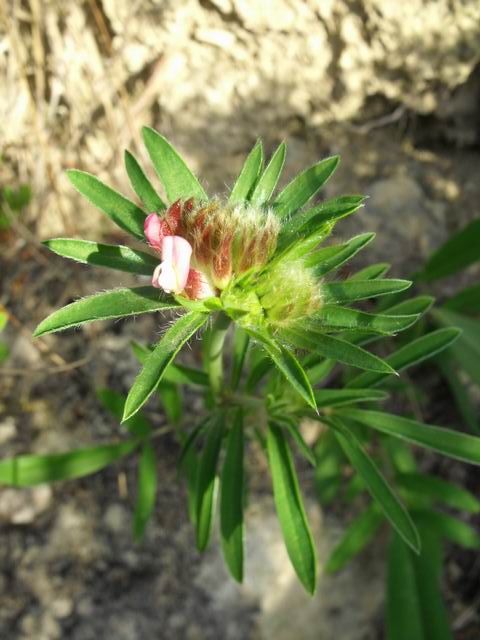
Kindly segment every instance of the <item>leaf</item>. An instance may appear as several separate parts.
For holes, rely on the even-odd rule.
[[[146,209],[149,213],[163,211],[166,206],[145,174],[137,160],[128,150],[125,150],[124,160],[127,173],[131,184],[134,191],[143,204]]]
[[[198,438],[206,428],[208,426],[209,420],[208,419],[204,419],[191,430],[188,435],[184,439],[180,453],[177,462],[177,468],[180,469],[187,457],[192,447]]]
[[[431,332],[412,341],[399,349],[385,359],[397,372],[401,371],[411,366],[418,364],[439,353],[452,344],[458,337],[460,333],[459,330],[452,328],[442,329]],[[363,373],[349,381],[346,386],[350,388],[363,388],[377,385],[387,378],[384,374],[367,372],[369,373]]]
[[[349,277],[349,281],[368,280],[373,280],[381,277],[385,275],[390,268],[390,263],[379,263],[370,265],[358,271]]]
[[[466,313],[480,313],[480,283],[465,288],[444,303],[443,307],[448,310]]]
[[[463,419],[473,433],[480,435],[480,426],[478,413],[475,405],[467,387],[459,377],[456,364],[452,355],[448,353],[444,352],[435,358],[435,362],[448,385],[455,401],[455,403]]]
[[[361,513],[350,525],[338,544],[336,545],[324,566],[324,571],[327,575],[335,573],[344,567],[349,561],[363,550],[373,538],[378,530],[383,521],[383,517],[375,503]]]
[[[158,393],[168,421],[173,425],[177,425],[180,423],[183,413],[182,397],[177,385],[166,380],[164,376],[158,387]]]
[[[166,381],[178,384],[185,384],[203,386],[208,386],[209,384],[208,374],[205,372],[199,369],[179,364],[170,363],[170,364],[165,371],[163,378]],[[132,341],[131,346],[135,355],[142,365],[153,350],[141,345],[135,341]]]
[[[292,215],[302,207],[318,192],[335,170],[339,162],[339,156],[333,156],[320,162],[299,174],[287,185],[277,197],[272,206],[279,217],[283,218],[288,215]]]
[[[329,506],[333,501],[337,495],[342,481],[342,468],[346,461],[345,456],[340,446],[334,436],[332,429],[326,429],[320,436],[315,447],[316,466],[315,471],[315,487],[320,503],[324,506]]]
[[[306,266],[315,268],[315,274],[318,276],[323,276],[337,268],[352,258],[362,249],[370,243],[375,237],[375,233],[367,233],[356,236],[347,242],[342,244],[323,248],[311,254],[305,261]]]
[[[240,326],[236,325],[235,329],[233,345],[232,372],[232,378],[231,383],[233,391],[237,389],[239,384],[244,363],[249,343],[249,336]]]
[[[246,201],[255,184],[263,166],[263,145],[259,139],[248,156],[232,189],[229,198],[229,203],[234,204]]]
[[[480,254],[479,250],[480,242],[480,220],[474,220],[458,233],[452,237],[436,251],[432,255],[425,266],[423,270],[419,275],[420,279],[427,282],[453,274],[480,260]]]
[[[201,201],[207,201],[208,197],[202,186],[183,160],[166,139],[153,129],[145,126],[142,131],[144,142],[156,172],[160,179],[165,189],[169,203],[172,203],[179,199],[185,199],[193,197]]]
[[[235,413],[233,425],[228,433],[225,458],[223,465],[221,480],[220,513],[220,529],[224,559],[234,579],[241,583],[243,579],[244,547],[244,523],[243,514],[244,476],[243,463],[244,449],[243,418],[240,410]]]
[[[171,297],[161,294],[158,289],[150,286],[118,289],[92,295],[78,300],[56,311],[43,320],[34,331],[33,336],[36,337],[57,331],[64,330],[88,322],[113,319],[164,310],[174,309],[180,306]]]
[[[474,319],[461,314],[443,309],[434,309],[432,312],[433,317],[443,325],[448,326],[454,326],[460,328],[462,333],[458,340],[451,348],[451,352],[475,383],[480,385],[480,320]]]
[[[303,319],[298,320],[292,327],[306,328],[307,330],[315,332],[328,332],[342,330],[349,330],[362,331],[368,333],[379,333],[387,335],[402,331],[414,324],[418,318],[417,314],[403,315],[388,315],[372,314],[359,311],[346,307],[341,307],[336,305],[330,304],[321,307],[319,311],[313,316]]]
[[[265,170],[258,181],[250,199],[252,205],[261,205],[268,202],[276,186],[283,168],[286,154],[286,145],[283,141],[278,147]]]
[[[480,513],[480,501],[470,492],[465,489],[439,477],[417,473],[402,473],[396,475],[396,480],[399,486],[411,492],[428,498],[435,502],[441,502],[454,508],[472,513]]]
[[[67,175],[74,188],[90,202],[109,216],[118,226],[138,239],[145,240],[144,231],[144,221],[146,216],[145,212],[134,203],[106,185],[94,176],[86,172],[74,169],[67,170]]]
[[[317,334],[308,336],[297,331],[286,329],[282,329],[281,334],[289,341],[297,347],[318,353],[324,357],[335,360],[342,363],[364,369],[389,373],[395,373],[395,371],[385,362],[376,356],[365,350],[344,340],[321,334]]]
[[[117,419],[121,421],[124,410],[126,396],[109,389],[97,389],[96,392],[98,398],[102,405]],[[123,424],[131,434],[139,438],[144,438],[150,435],[152,431],[151,425],[148,421],[141,413],[137,414]]]
[[[277,425],[287,430],[298,449],[309,463],[314,467],[316,467],[316,460],[315,455],[311,448],[305,441],[301,433],[298,425],[291,419],[287,416],[283,415],[284,416],[272,415]]]
[[[385,392],[368,389],[321,389],[314,392],[318,408],[328,408],[354,404],[358,402],[373,402],[385,400],[388,396]]]
[[[428,640],[424,633],[420,600],[418,596],[415,571],[413,563],[414,556],[398,535],[393,535],[391,541],[388,554],[387,594],[386,620],[387,634],[387,640]]]
[[[0,484],[24,487],[78,478],[95,473],[124,456],[132,452],[140,443],[136,440],[130,440],[125,442],[78,449],[62,453],[39,455],[24,455],[0,461]]]
[[[177,320],[166,332],[163,337],[146,360],[143,368],[137,377],[127,397],[123,419],[127,420],[139,410],[157,388],[167,368],[183,345],[207,322],[209,315],[190,311]]]
[[[204,448],[200,462],[197,481],[197,521],[196,538],[197,548],[200,552],[204,551],[209,542],[212,524],[214,508],[216,469],[225,427],[223,413],[220,413],[208,428],[208,431]]]
[[[133,250],[125,246],[104,244],[84,240],[60,238],[55,238],[42,243],[58,255],[69,258],[81,263],[110,268],[122,271],[144,275],[151,275],[160,261],[160,257],[156,257],[140,251]]]
[[[156,457],[154,449],[150,443],[146,442],[143,446],[141,455],[139,460],[137,498],[134,515],[133,528],[133,534],[136,542],[140,541],[144,535],[145,529],[152,515],[155,506],[157,489],[157,478]]]
[[[327,422],[334,428],[337,439],[353,466],[365,481],[368,490],[381,508],[385,516],[403,539],[417,554],[420,550],[420,542],[417,530],[409,514],[376,465],[360,444],[351,431],[338,420],[328,420]]]
[[[382,310],[383,315],[399,315],[422,314],[426,313],[432,306],[434,302],[433,296],[421,295],[393,305],[389,306]]]
[[[406,280],[384,279],[362,280],[354,280],[350,279],[342,282],[335,282],[325,283],[321,285],[322,299],[325,304],[334,303],[350,303],[355,301],[367,299],[405,290],[409,288],[412,283]]]
[[[436,533],[465,548],[475,550],[480,549],[480,537],[476,530],[468,524],[448,514],[431,510],[427,512],[424,511],[415,513],[416,520],[427,525],[430,528],[436,531]]]
[[[433,450],[453,458],[474,464],[480,464],[480,438],[470,435],[431,425],[423,424],[410,419],[382,412],[359,409],[342,409],[337,410],[341,415],[384,433]]]
[[[290,384],[300,395],[311,408],[316,409],[315,398],[309,381],[305,372],[300,364],[293,354],[284,347],[265,331],[257,327],[254,329],[249,327],[245,329],[247,333],[260,342],[274,363]]]
[[[292,564],[299,579],[309,594],[314,594],[316,587],[317,561],[315,549],[302,500],[289,446],[280,428],[274,424],[270,422],[267,433],[267,446],[269,463],[271,472],[275,504],[287,551]]]

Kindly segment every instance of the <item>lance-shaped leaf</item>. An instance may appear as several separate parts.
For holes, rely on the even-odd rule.
[[[419,523],[423,523],[443,537],[465,548],[478,550],[480,547],[480,536],[474,528],[468,524],[451,515],[436,511],[430,510],[428,511],[419,511],[415,514],[415,518]]]
[[[164,187],[170,204],[178,199],[184,199],[192,197],[196,198],[201,201],[207,201],[208,197],[202,186],[183,160],[166,139],[153,129],[144,126],[142,131],[144,142],[156,172],[160,179]]]
[[[135,237],[144,240],[144,221],[146,216],[145,212],[134,203],[103,183],[94,176],[86,172],[74,169],[67,171],[67,175],[70,181],[77,191],[106,214],[121,228]]]
[[[434,297],[426,295],[422,295],[388,306],[382,310],[382,314],[387,315],[399,315],[422,314],[426,313],[432,306],[434,302]]]
[[[311,448],[305,441],[296,422],[288,416],[284,415],[279,415],[272,412],[272,417],[277,425],[286,429],[300,452],[313,467],[316,467],[316,460],[315,455]]]
[[[248,156],[234,185],[229,196],[229,202],[233,204],[246,201],[255,184],[260,173],[263,167],[263,145],[259,139]]]
[[[452,326],[460,328],[462,333],[457,341],[452,347],[451,352],[475,383],[480,384],[480,320],[468,317],[461,314],[443,309],[433,309],[432,314],[439,323],[446,326]]]
[[[324,305],[315,315],[305,319],[301,319],[292,324],[292,328],[298,327],[299,331],[304,328],[309,332],[319,333],[343,330],[349,330],[360,331],[368,333],[379,333],[385,335],[389,335],[404,330],[412,325],[420,317],[416,314],[406,315],[385,315],[365,313],[354,309],[342,307],[335,305]]]
[[[183,345],[208,321],[208,315],[195,312],[189,312],[176,321],[174,325],[169,328],[146,360],[143,368],[137,377],[127,397],[123,419],[127,420],[139,410],[157,388],[167,368]]]
[[[243,476],[244,472],[243,463],[244,447],[243,418],[240,410],[235,413],[233,425],[228,434],[225,458],[222,469],[220,503],[220,529],[224,559],[234,579],[241,583],[243,579],[244,547],[244,524],[243,513],[244,483]]]
[[[158,387],[158,394],[167,419],[169,423],[178,426],[182,418],[183,412],[183,404],[182,395],[178,385],[169,381],[165,380],[165,376],[164,376]]]
[[[173,309],[179,306],[170,296],[163,295],[153,287],[148,286],[144,287],[118,289],[102,293],[95,294],[78,300],[54,312],[39,324],[34,333],[34,337],[77,326],[91,321],[114,319],[163,310]]]
[[[388,397],[387,393],[381,391],[370,389],[321,389],[314,392],[318,408],[343,406],[353,404],[360,402],[375,402],[384,400]]]
[[[480,438],[433,425],[423,424],[411,419],[377,411],[349,408],[337,410],[341,415],[384,433],[433,450],[453,458],[474,464],[480,464]]]
[[[373,539],[384,519],[381,512],[375,503],[373,503],[357,517],[352,522],[338,544],[334,548],[324,566],[324,573],[331,574],[337,572],[345,566],[350,560],[361,552],[368,544]]]
[[[381,508],[385,516],[408,545],[416,552],[420,552],[420,542],[418,533],[412,520],[405,508],[374,462],[362,447],[351,431],[339,419],[327,421],[335,429],[335,434],[342,448],[353,466],[362,477],[370,493]]]
[[[289,383],[313,409],[316,409],[314,394],[307,376],[304,370],[298,361],[292,353],[264,330],[258,327],[254,329],[249,327],[245,329],[249,335],[259,342]]]
[[[286,151],[286,144],[282,142],[273,155],[268,165],[263,173],[260,177],[255,187],[250,199],[253,205],[260,205],[268,202],[276,186],[282,171],[285,159]]]
[[[322,248],[308,256],[305,262],[307,266],[314,268],[316,275],[323,276],[340,266],[352,258],[362,249],[370,243],[375,237],[375,233],[366,233],[355,237],[343,244]]]
[[[453,328],[447,328],[445,329],[439,329],[414,340],[399,349],[385,359],[397,372],[399,372],[411,366],[418,364],[431,357],[439,353],[449,346],[460,336],[460,330]],[[363,388],[377,385],[387,378],[384,374],[370,372],[363,373],[349,381],[346,386],[352,388]]]
[[[373,280],[381,277],[385,275],[389,270],[391,265],[388,263],[376,263],[368,266],[358,271],[349,277],[349,281],[366,280]]]
[[[120,245],[112,245],[77,239],[56,238],[43,242],[45,246],[58,255],[69,258],[81,263],[94,265],[142,275],[151,275],[161,259],[144,252],[133,250],[128,247]]]
[[[411,281],[404,280],[390,279],[351,280],[325,283],[321,287],[323,301],[327,304],[330,303],[350,303],[356,301],[377,297],[405,290],[411,286]]]
[[[155,506],[157,490],[157,464],[155,452],[150,442],[146,442],[143,446],[138,465],[138,479],[137,498],[134,515],[133,528],[133,533],[135,541],[139,541],[143,538],[145,530],[153,512]]]
[[[219,413],[217,417],[209,424],[205,445],[202,454],[198,471],[196,491],[196,543],[199,551],[203,551],[207,547],[210,537],[214,512],[215,493],[216,485],[216,469],[225,427],[224,417],[224,413]]]
[[[480,260],[479,245],[480,247],[480,220],[474,220],[458,233],[452,237],[432,255],[425,266],[423,271],[419,275],[420,279],[426,281],[430,281],[447,276],[467,267],[471,264]]]
[[[445,309],[458,312],[472,314],[480,312],[480,283],[478,283],[462,290],[450,299],[443,305]]]
[[[126,149],[124,158],[126,170],[131,184],[134,191],[148,212],[158,212],[164,210],[166,206],[145,174],[135,157]]]
[[[178,384],[186,384],[204,386],[208,386],[209,384],[208,374],[205,372],[199,369],[179,364],[170,363],[170,364],[165,371],[163,378],[166,381]],[[132,351],[142,365],[144,364],[147,358],[151,353],[153,349],[144,346],[135,341],[131,342]]]
[[[139,444],[139,440],[130,440],[122,443],[83,448],[62,453],[38,455],[24,455],[0,461],[0,484],[4,484],[21,487],[31,486],[82,477],[97,472],[122,457],[132,452]]]
[[[339,156],[333,156],[322,161],[313,166],[296,176],[282,191],[274,201],[273,207],[279,217],[283,218],[296,212],[302,207],[318,192],[335,170],[339,162]]]
[[[330,359],[352,366],[363,369],[388,373],[395,373],[391,366],[378,357],[356,345],[350,343],[344,340],[323,334],[305,334],[304,332],[290,329],[282,329],[281,334],[286,340],[299,348],[318,353],[324,357]]]
[[[311,209],[297,214],[282,226],[278,240],[278,246],[282,249],[299,236],[306,236],[312,234],[321,226],[327,223],[332,223],[355,212],[363,206],[365,196],[342,196],[331,200],[327,201]]]
[[[314,544],[307,519],[289,446],[281,429],[270,422],[267,433],[267,446],[269,463],[271,472],[275,504],[288,554],[297,575],[308,593],[314,594],[316,586],[317,561]]]
[[[434,476],[410,472],[412,473],[405,473],[397,474],[396,479],[399,487],[415,494],[429,498],[433,502],[438,502],[443,503],[457,509],[474,513],[480,513],[480,501],[469,491],[444,479]]]

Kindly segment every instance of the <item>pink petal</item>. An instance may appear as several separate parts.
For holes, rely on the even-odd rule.
[[[177,278],[177,286],[174,290],[177,294],[184,289],[187,282],[190,266],[190,260],[192,253],[192,247],[188,241],[179,236],[167,236],[163,238],[162,247],[162,257],[165,262],[170,262]]]

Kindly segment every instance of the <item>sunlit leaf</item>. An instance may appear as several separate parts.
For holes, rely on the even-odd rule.
[[[402,291],[409,288],[412,283],[406,280],[383,279],[361,280],[350,280],[325,283],[322,286],[322,298],[325,303],[348,303],[380,296],[395,292]]]
[[[255,187],[250,199],[253,204],[260,205],[268,202],[276,186],[282,171],[285,159],[286,150],[286,146],[283,141],[276,150],[262,175],[260,177]]]
[[[126,149],[124,156],[126,170],[131,184],[134,191],[143,204],[145,208],[149,213],[154,212],[158,212],[166,208],[166,206],[145,174],[135,157]]]
[[[232,189],[229,198],[229,202],[233,204],[246,201],[255,184],[260,173],[263,167],[263,146],[260,140],[258,141],[248,156]]]

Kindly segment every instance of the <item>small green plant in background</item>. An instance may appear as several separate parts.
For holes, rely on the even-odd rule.
[[[7,359],[9,352],[7,344],[2,340],[0,340],[0,365]],[[0,307],[0,335],[4,330],[8,321],[8,316],[7,312]]]
[[[73,169],[68,175],[75,188],[135,239],[150,244],[141,250],[84,240],[59,238],[45,242],[54,253],[89,264],[151,277],[152,285],[106,291],[77,301],[53,313],[36,327],[36,337],[97,320],[118,318],[172,310],[178,316],[155,345],[131,345],[143,367],[126,397],[110,390],[99,390],[100,401],[125,424],[125,437],[119,442],[53,455],[27,455],[0,462],[0,481],[19,486],[77,477],[92,473],[128,454],[138,454],[138,497],[134,520],[135,538],[140,538],[154,509],[156,494],[156,459],[152,441],[166,432],[164,426],[156,430],[140,412],[146,401],[158,393],[180,443],[179,468],[187,479],[190,514],[200,552],[209,544],[218,493],[220,536],[226,564],[235,580],[242,581],[244,573],[245,444],[255,439],[265,451],[271,473],[275,505],[290,560],[305,590],[314,594],[318,577],[315,545],[307,519],[292,452],[292,446],[314,470],[317,487],[332,498],[340,479],[336,471],[347,462],[357,472],[350,488],[352,495],[365,490],[374,498],[360,526],[366,540],[385,519],[393,526],[395,559],[402,553],[412,559],[429,557],[428,519],[432,497],[420,495],[413,485],[419,476],[407,442],[469,463],[480,464],[480,438],[389,413],[381,408],[390,392],[377,386],[452,345],[461,333],[453,327],[437,329],[406,342],[383,358],[369,348],[413,326],[432,305],[432,297],[421,295],[385,307],[380,314],[359,310],[357,303],[407,290],[411,281],[384,278],[385,265],[372,265],[342,280],[337,270],[373,240],[374,234],[365,233],[339,244],[323,245],[339,220],[362,209],[364,198],[354,194],[316,204],[311,202],[337,167],[338,157],[327,158],[301,173],[279,192],[275,192],[287,150],[282,142],[265,168],[262,143],[254,145],[227,199],[211,198],[165,138],[148,127],[144,132],[144,141],[167,198],[161,198],[132,154],[125,153],[126,170],[141,205],[137,205],[87,173]],[[204,396],[204,414],[195,417],[182,409],[181,390],[186,384]],[[196,367],[186,366],[177,357],[182,347],[197,334],[201,335],[202,361]],[[323,433],[315,446],[308,446],[299,427],[306,418],[317,422]],[[335,570],[352,551],[338,552],[327,568]],[[383,448],[393,461],[384,464]]]
[[[7,186],[0,189],[0,230],[6,230],[10,229],[12,222],[12,217],[16,216],[30,203],[32,195],[30,187],[27,185],[21,185],[17,188]]]

